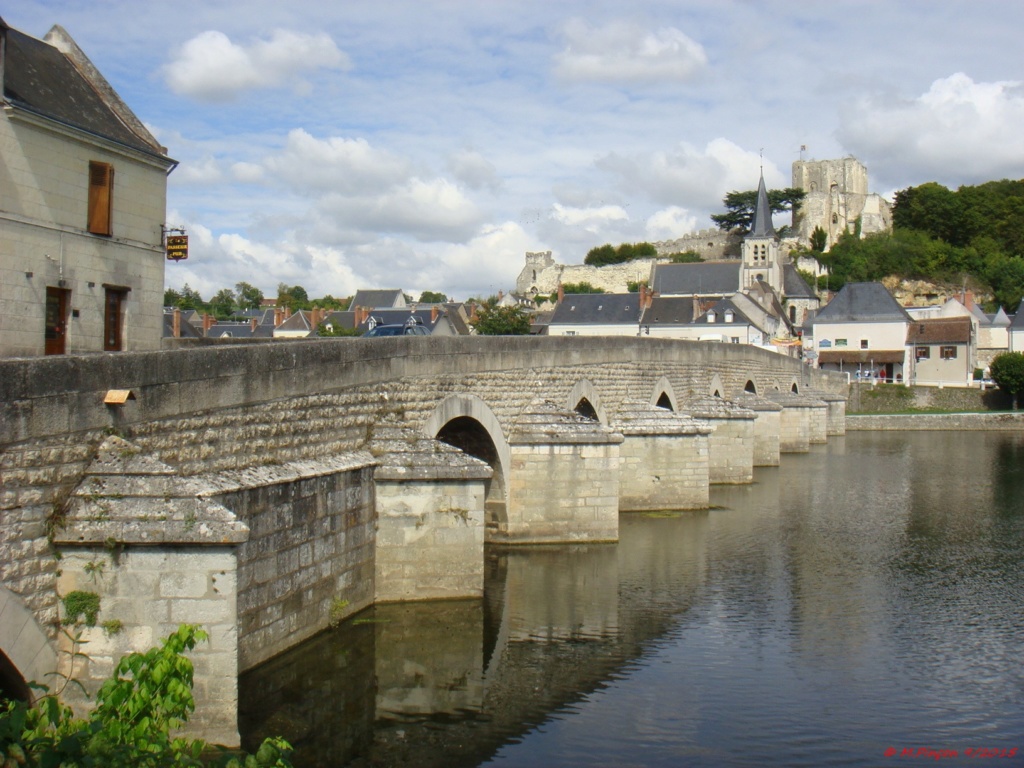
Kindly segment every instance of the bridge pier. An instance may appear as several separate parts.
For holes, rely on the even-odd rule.
[[[738,405],[755,413],[753,460],[754,466],[778,466],[780,462],[780,439],[782,406],[750,392],[743,392],[735,399]]]
[[[718,397],[703,396],[684,401],[681,410],[714,428],[709,437],[709,483],[714,484],[744,484],[753,482],[754,450],[754,429],[755,413]]]
[[[375,471],[377,531],[375,553],[375,601],[386,602],[475,597],[482,597],[484,576],[485,502],[488,481],[494,472],[487,464],[443,443],[417,436],[410,430],[393,428],[377,432],[371,451],[382,455],[382,463]]]
[[[625,511],[687,509],[706,509],[709,504],[709,437],[714,430],[711,426],[672,411],[641,402],[626,402],[618,413],[616,428],[625,438],[620,448],[621,467],[619,509]]]
[[[520,543],[536,543],[617,541],[620,486],[620,447],[624,436],[606,429],[599,422],[561,408],[550,402],[535,402],[524,410],[514,425],[509,441],[511,463],[505,517],[493,534],[497,541]]]

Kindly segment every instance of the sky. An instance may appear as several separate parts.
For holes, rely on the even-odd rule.
[[[203,0],[18,0],[0,11],[8,25],[41,39],[54,23],[63,27],[179,164],[168,179],[167,225],[188,230],[189,260],[166,265],[167,287],[191,286],[205,298],[245,280],[273,298],[280,284],[303,286],[310,297],[344,297],[364,288],[401,288],[416,299],[426,289],[460,300],[512,290],[527,251],[550,251],[559,263],[579,264],[595,245],[670,240],[710,226],[727,191],[755,189],[762,168],[769,189],[790,186],[792,161],[854,156],[867,166],[871,191],[885,195],[933,180],[951,188],[1005,178],[1024,179],[1024,58],[1020,43],[1024,6],[1019,0],[637,0],[629,3],[579,0]]]

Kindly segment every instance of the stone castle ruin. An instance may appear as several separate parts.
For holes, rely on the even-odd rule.
[[[791,237],[783,239],[781,251],[785,253],[800,246],[809,246],[812,231],[818,226],[828,234],[827,247],[833,245],[844,231],[853,233],[859,228],[860,236],[892,230],[891,205],[878,194],[868,192],[867,168],[854,157],[837,160],[795,160],[792,167],[792,186],[805,191],[806,195],[800,210],[793,220]],[[586,282],[607,292],[625,293],[629,282],[648,281],[653,265],[660,259],[643,259],[600,267],[582,264],[568,265],[556,263],[550,251],[526,253],[525,264],[516,281],[515,294],[531,298],[556,292],[560,284]],[[707,229],[684,235],[677,239],[652,243],[662,258],[674,253],[693,251],[708,261],[730,258],[739,251],[739,237],[716,229]],[[817,263],[812,259],[801,259],[799,268],[818,272]]]

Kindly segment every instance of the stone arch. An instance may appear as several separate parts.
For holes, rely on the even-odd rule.
[[[605,425],[609,424],[607,412],[601,398],[593,384],[588,379],[581,379],[571,390],[566,400],[567,409],[596,420]]]
[[[725,388],[719,375],[716,372],[712,377],[709,387],[708,394],[719,398],[724,397]]]
[[[423,430],[427,436],[438,439],[488,463],[494,472],[486,491],[487,517],[504,520],[508,503],[508,479],[511,466],[511,452],[501,426],[493,412],[484,400],[474,395],[458,394],[449,396],[438,404],[424,423]]]
[[[753,380],[748,380],[744,387],[744,392],[757,395],[757,389],[756,385]]]
[[[790,390],[793,394],[799,394],[799,387],[797,382],[793,380]]]
[[[0,586],[0,690],[10,696],[27,700],[33,697],[27,685],[30,681],[43,682],[57,667],[57,656],[55,650],[43,628],[17,595],[4,587]]]
[[[672,385],[667,377],[662,376],[653,388],[651,397],[649,401],[651,405],[673,411],[677,411],[679,402]]]

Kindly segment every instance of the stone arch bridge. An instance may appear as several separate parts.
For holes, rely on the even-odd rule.
[[[751,482],[754,469],[845,431],[845,380],[768,351],[740,345],[624,337],[522,338],[455,337],[328,340],[0,361],[0,688],[9,695],[29,697],[26,681],[43,681],[55,668],[94,689],[122,654],[154,645],[182,622],[204,625],[211,641],[196,653],[196,733],[219,743],[236,744],[237,675],[376,601],[477,597],[482,593],[485,543],[615,542],[620,511],[707,507],[710,484]],[[87,661],[74,660],[68,633],[87,641]]]

